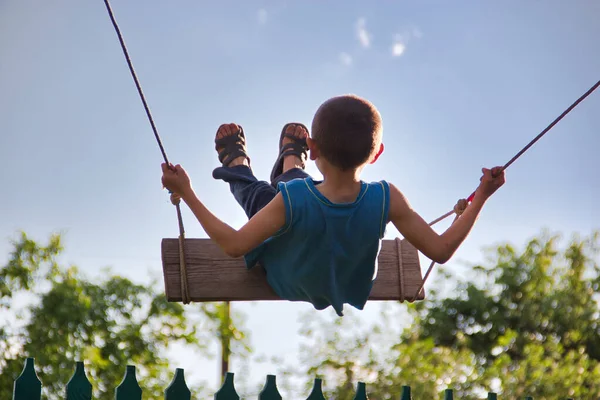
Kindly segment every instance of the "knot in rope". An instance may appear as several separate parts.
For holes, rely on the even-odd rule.
[[[454,207],[454,211],[457,215],[458,216],[462,215],[462,214],[466,209],[468,205],[468,201],[465,199],[460,199],[456,204]]]

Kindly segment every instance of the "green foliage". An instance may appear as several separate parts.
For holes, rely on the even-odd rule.
[[[43,278],[50,280],[57,274],[58,268],[55,258],[63,249],[59,235],[51,235],[49,242],[46,246],[40,246],[34,241],[28,238],[25,233],[21,233],[20,239],[12,241],[14,248],[10,255],[8,263],[0,269],[0,309],[9,307],[10,301],[15,293],[20,290],[31,290],[38,279]],[[43,265],[48,267],[46,271],[43,270]]]
[[[498,392],[501,398],[568,398],[596,398],[600,396],[600,269],[598,265],[599,233],[585,238],[575,238],[561,250],[557,236],[543,235],[528,242],[521,252],[508,243],[494,248],[486,264],[472,267],[471,281],[457,281],[451,291],[451,276],[444,280],[444,293],[429,289],[426,301],[402,305],[399,315],[385,313],[372,325],[361,324],[350,309],[342,319],[322,312],[309,313],[301,333],[308,340],[302,345],[300,362],[281,374],[300,375],[307,386],[295,392],[311,393],[310,398],[363,399],[360,382],[367,382],[369,397],[379,399],[414,398],[460,398],[466,400],[483,398],[488,390]],[[165,397],[164,385],[170,377],[164,353],[170,344],[177,342],[198,348],[208,332],[220,342],[225,361],[232,353],[245,357],[251,352],[245,332],[238,328],[243,322],[242,315],[232,314],[228,303],[208,303],[201,307],[205,329],[198,331],[191,327],[181,304],[167,302],[163,295],[114,274],[93,281],[87,279],[74,267],[59,267],[55,259],[61,252],[60,236],[53,236],[47,245],[41,246],[23,235],[15,244],[8,262],[0,271],[0,311],[19,312],[14,305],[19,293],[32,293],[37,301],[25,306],[17,318],[22,324],[6,324],[0,328],[0,398],[10,398],[14,381],[22,370],[22,377],[14,387],[25,391],[23,382],[36,382],[34,369],[22,368],[22,358],[29,355],[37,359],[39,376],[49,399],[58,399],[65,395],[65,383],[72,378],[70,385],[82,385],[78,393],[89,393],[89,380],[93,386],[94,398],[105,400],[114,398],[113,389],[121,382],[121,390],[130,389],[139,395],[139,386],[144,389],[144,399],[161,399]],[[181,391],[187,398],[192,395],[184,380],[182,370],[177,372],[168,391]],[[271,375],[260,393],[260,398],[282,398]],[[140,384],[132,373],[123,378],[123,365],[140,365]],[[73,375],[73,360],[86,360],[87,377],[82,380],[83,363]],[[401,331],[393,329],[400,319],[413,321],[411,325]],[[318,377],[313,387],[305,376]],[[321,378],[328,384],[321,389]]]
[[[520,254],[509,244],[499,246],[491,255],[489,265],[474,266],[474,271],[486,277],[485,284],[480,287],[473,282],[460,282],[456,296],[440,299],[433,299],[420,305],[416,320],[417,328],[404,334],[404,339],[429,337],[437,346],[460,352],[469,351],[474,355],[476,371],[483,371],[476,381],[489,386],[495,378],[499,379],[502,392],[520,397],[549,398],[559,393],[582,398],[600,397],[600,389],[597,384],[600,378],[600,310],[598,303],[600,272],[597,261],[599,237],[597,233],[583,239],[574,238],[561,252],[558,246],[559,237],[546,235],[531,240]]]
[[[118,275],[108,275],[101,279],[88,280],[74,267],[59,267],[56,260],[62,249],[59,236],[52,236],[46,246],[39,245],[23,234],[16,243],[7,264],[0,269],[0,300],[5,310],[20,314],[16,324],[6,324],[0,333],[0,398],[11,398],[13,382],[22,367],[22,357],[30,356],[35,358],[39,367],[38,374],[43,384],[43,393],[50,399],[62,398],[66,384],[73,374],[74,360],[85,360],[87,373],[93,386],[95,399],[106,400],[114,398],[114,390],[123,378],[125,366],[131,364],[140,365],[140,383],[144,390],[144,399],[163,399],[164,387],[171,374],[164,354],[170,345],[178,343],[200,348],[195,329],[189,325],[181,303],[168,303],[163,293],[157,293],[152,285],[140,285]],[[35,301],[25,306],[25,313],[10,301],[20,292],[26,293]]]
[[[208,318],[203,321],[205,322],[204,329],[212,334],[219,342],[221,361],[221,378],[224,379],[227,372],[231,369],[229,365],[230,357],[235,355],[241,358],[246,357],[252,352],[252,348],[250,347],[248,334],[241,328],[244,324],[244,314],[237,312],[231,312],[231,307],[229,302],[200,303],[201,313]]]
[[[376,345],[381,332],[369,328],[361,330],[355,312],[345,309],[345,315],[342,319],[337,317],[332,313],[310,312],[304,316],[302,335],[307,338],[308,342],[301,344],[299,364],[308,366],[306,371],[292,368],[290,373],[302,376],[315,376],[325,382],[323,392],[326,398],[345,399],[349,400],[353,399],[356,393],[355,385],[358,380],[366,380],[376,368],[379,361],[375,359]],[[303,379],[307,385],[301,391],[308,392],[311,388],[310,383]]]
[[[488,264],[473,266],[473,281],[457,282],[453,291],[450,278],[444,280],[445,297],[438,291],[430,289],[426,301],[402,306],[413,324],[397,334],[392,328],[400,318],[407,319],[405,312],[394,318],[386,315],[371,326],[362,326],[352,319],[352,314],[329,321],[311,315],[305,322],[303,334],[308,341],[301,350],[304,369],[292,369],[292,373],[304,376],[316,374],[335,386],[325,388],[326,397],[353,399],[352,382],[362,380],[368,383],[370,397],[381,399],[400,398],[403,385],[410,385],[415,398],[440,398],[451,395],[444,389],[451,387],[456,398],[475,399],[485,397],[485,393],[492,390],[507,398],[553,398],[557,397],[596,398],[600,396],[600,313],[600,269],[598,265],[599,235],[595,233],[583,239],[575,238],[562,249],[558,247],[559,237],[544,234],[528,242],[521,252],[507,244],[499,246],[491,252]]]

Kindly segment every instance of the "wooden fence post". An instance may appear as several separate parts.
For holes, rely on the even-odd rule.
[[[135,366],[127,365],[125,374],[122,381],[115,391],[115,400],[142,400],[142,390],[139,385],[136,376],[136,370]]]
[[[215,394],[214,397],[215,400],[239,400],[239,395],[238,395],[234,385],[234,374],[230,372],[227,372],[222,386]]]
[[[363,382],[358,382],[355,396],[353,400],[367,400],[368,398],[366,390],[366,384]]]
[[[411,390],[410,386],[405,386],[407,385],[403,386],[402,387],[402,391],[400,400],[412,400],[411,394]]]
[[[322,379],[318,378],[317,377],[314,381],[313,387],[311,392],[306,400],[326,400],[323,394],[322,389]]]
[[[173,379],[171,383],[165,391],[165,400],[191,400],[191,393],[185,381],[184,372],[183,368],[177,368]]]
[[[41,400],[41,389],[42,385],[36,373],[34,363],[34,358],[26,358],[26,362],[21,373],[14,383],[13,394],[12,400]]]
[[[35,368],[34,358],[28,356],[21,373],[14,382],[12,400],[41,400],[42,383],[36,373]],[[93,389],[86,373],[83,361],[77,361],[74,373],[66,385],[66,395],[65,400],[92,400]],[[143,393],[136,376],[136,367],[132,365],[127,365],[125,373],[121,382],[115,390],[115,400],[142,400]],[[191,392],[185,381],[183,368],[177,368],[173,379],[165,391],[165,400],[191,400]],[[214,400],[241,400],[234,386],[234,373],[227,372],[221,387],[214,395]],[[258,395],[258,400],[283,400],[278,390],[275,375],[267,375],[265,384]],[[322,379],[315,377],[312,389],[306,400],[326,400],[322,390]],[[353,400],[368,400],[366,383],[358,381]],[[412,400],[411,387],[403,384],[399,400]],[[453,389],[444,389],[443,400],[454,400]],[[487,400],[497,400],[498,396],[493,392],[487,392]],[[526,396],[523,400],[533,400],[533,396]],[[573,398],[566,398],[566,400],[573,400]]]
[[[69,381],[66,386],[66,400],[92,400],[92,386],[86,375],[83,361],[77,361],[76,364],[75,372]]]
[[[267,375],[266,382],[258,397],[259,400],[282,400],[282,397],[278,390],[276,383],[276,375]]]

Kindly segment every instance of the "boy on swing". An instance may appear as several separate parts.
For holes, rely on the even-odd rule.
[[[369,296],[373,283],[379,249],[387,225],[390,221],[406,239],[428,258],[442,264],[448,261],[469,233],[488,198],[506,182],[500,168],[485,169],[474,198],[458,220],[441,235],[437,234],[411,207],[401,192],[393,185],[385,181],[366,183],[359,178],[364,167],[375,162],[383,152],[381,115],[369,101],[353,95],[333,97],[321,105],[314,116],[310,137],[306,127],[298,123],[285,124],[279,139],[280,152],[271,174],[271,182],[259,181],[253,175],[245,145],[246,139],[242,127],[235,124],[220,125],[214,142],[222,166],[213,171],[213,177],[229,183],[231,191],[250,219],[240,230],[234,229],[212,214],[198,198],[184,169],[180,166],[162,165],[162,184],[188,205],[208,235],[231,257],[244,257],[248,269],[259,263],[265,268],[268,282],[279,297],[291,301],[308,301],[319,311],[331,305],[340,317],[345,303],[362,310]],[[309,155],[323,176],[323,181],[316,182],[304,170]]]

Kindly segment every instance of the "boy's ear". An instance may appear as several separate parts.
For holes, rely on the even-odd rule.
[[[378,151],[374,157],[370,162],[370,164],[374,164],[378,159],[383,152],[385,147],[383,143],[381,143]]]
[[[315,161],[319,156],[319,152],[317,147],[316,144],[312,138],[308,137],[307,138],[307,145],[309,149],[309,159],[313,161]]]

